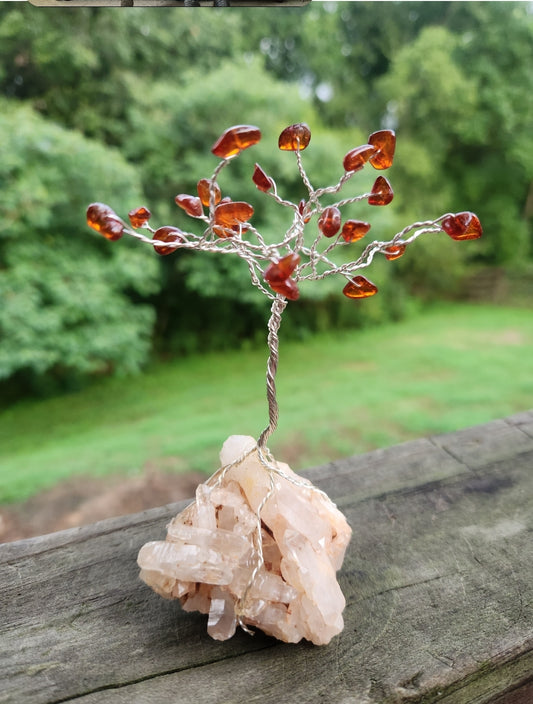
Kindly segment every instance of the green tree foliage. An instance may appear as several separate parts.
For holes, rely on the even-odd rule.
[[[467,207],[479,213],[486,233],[482,247],[476,247],[488,264],[517,263],[531,255],[531,207],[525,206],[531,197],[533,140],[531,121],[533,107],[533,17],[529,3],[511,2],[355,2],[338,4],[317,3],[304,14],[300,22],[277,24],[273,15],[265,10],[260,27],[255,29],[266,66],[281,79],[289,66],[291,80],[302,80],[313,97],[319,116],[336,127],[353,125],[369,131],[382,124],[397,129],[399,140],[394,179],[407,218],[420,215],[419,203],[431,208],[455,210]]]
[[[155,263],[127,243],[116,253],[86,227],[83,216],[88,200],[104,197],[125,208],[129,197],[138,198],[140,191],[136,173],[117,152],[42,119],[29,108],[3,101],[0,112],[0,141],[3,145],[0,163],[0,211],[3,215],[0,246],[0,379],[17,376],[21,384],[31,385],[46,377],[59,382],[70,381],[77,376],[111,370],[132,371],[146,359],[154,315],[149,305],[134,305],[134,299],[157,292],[158,284]]]
[[[147,82],[165,80],[180,87],[183,73],[194,67],[204,74],[217,67],[224,58],[239,54],[244,33],[241,14],[215,13],[204,10],[189,12],[177,12],[172,8],[137,8],[133,11],[120,12],[103,8],[81,8],[54,11],[23,5],[14,7],[1,3],[0,8],[0,89],[9,97],[30,101],[41,114],[109,144],[122,145],[128,138],[132,128],[128,120],[129,107],[141,96]]]
[[[399,316],[407,303],[399,281],[407,281],[416,294],[452,295],[470,259],[512,266],[531,257],[533,65],[532,17],[528,3],[466,2],[314,3],[302,8],[260,8],[224,11],[138,8],[124,13],[103,7],[50,11],[23,3],[0,3],[0,92],[4,97],[1,120],[0,201],[5,224],[0,236],[0,284],[3,303],[0,313],[0,376],[61,378],[76,373],[135,368],[148,356],[153,319],[157,351],[170,352],[218,347],[263,335],[268,303],[250,286],[245,263],[227,258],[183,252],[161,259],[137,242],[108,243],[86,229],[83,216],[88,201],[106,201],[122,214],[141,203],[151,207],[154,223],[199,229],[172,201],[177,192],[193,193],[198,178],[210,175],[217,161],[208,150],[221,131],[231,124],[256,123],[263,131],[263,141],[226,169],[220,181],[225,194],[254,203],[254,223],[267,239],[287,226],[290,215],[256,190],[250,178],[255,160],[276,180],[281,194],[296,201],[304,194],[292,155],[279,153],[275,146],[280,129],[293,122],[308,121],[314,134],[304,162],[314,184],[326,185],[339,179],[343,154],[381,126],[393,127],[398,132],[398,153],[390,174],[396,196],[388,209],[355,208],[345,216],[371,219],[375,237],[398,230],[412,220],[465,209],[477,211],[485,228],[483,240],[458,247],[446,237],[423,240],[398,262],[378,266],[380,297],[356,309],[351,302],[341,302],[334,280],[308,287],[297,306],[289,306],[284,334]],[[375,173],[363,173],[348,185],[350,194],[364,190]]]

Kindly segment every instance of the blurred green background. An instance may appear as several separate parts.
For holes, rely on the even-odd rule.
[[[136,241],[107,242],[85,226],[85,208],[92,201],[106,202],[123,215],[141,204],[151,208],[154,224],[195,228],[172,200],[177,193],[194,193],[197,180],[210,176],[217,162],[209,150],[220,133],[233,123],[257,124],[264,139],[225,170],[221,183],[224,193],[255,205],[254,225],[267,236],[277,237],[287,227],[286,213],[257,191],[250,178],[256,160],[275,178],[281,195],[297,202],[305,193],[293,158],[277,150],[277,135],[290,123],[307,121],[314,135],[303,159],[314,186],[330,185],[340,178],[343,155],[378,128],[394,128],[398,138],[397,156],[389,174],[396,196],[388,208],[347,208],[345,216],[371,218],[373,236],[384,240],[412,221],[464,210],[476,211],[484,227],[483,239],[459,244],[444,236],[417,241],[397,263],[376,262],[370,275],[381,291],[370,301],[350,302],[341,295],[343,280],[317,283],[286,311],[282,325],[279,381],[281,422],[270,448],[297,468],[433,432],[448,431],[531,407],[533,267],[531,220],[533,213],[533,19],[530,2],[315,2],[303,8],[183,9],[113,8],[39,9],[23,3],[0,3],[0,501],[18,501],[73,474],[139,473],[147,463],[174,456],[178,470],[215,470],[217,449],[229,433],[259,434],[267,421],[264,381],[268,304],[249,283],[248,269],[241,260],[183,252],[162,259]]]

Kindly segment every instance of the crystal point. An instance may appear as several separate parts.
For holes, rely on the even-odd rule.
[[[221,469],[198,488],[195,502],[174,518],[168,527],[166,540],[149,542],[139,551],[140,578],[166,599],[179,599],[185,611],[199,611],[208,615],[207,631],[212,638],[222,641],[232,637],[238,623],[259,628],[266,633],[286,642],[297,642],[304,638],[316,644],[326,644],[342,630],[345,601],[336,578],[351,536],[351,530],[342,514],[323,492],[318,491],[310,482],[299,477],[285,464],[264,458],[253,438],[246,436],[232,436],[225,442],[220,455]],[[261,564],[257,547],[260,530],[263,558]]]

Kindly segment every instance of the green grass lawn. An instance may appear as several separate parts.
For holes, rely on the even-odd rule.
[[[373,329],[318,336],[304,343],[284,343],[282,326],[278,389],[281,427],[269,442],[274,455],[298,468],[435,433],[452,431],[533,407],[533,317],[528,310],[476,305],[449,305],[399,323]],[[105,380],[81,392],[48,400],[22,402],[0,414],[0,502],[21,500],[72,475],[134,474],[152,466],[179,471],[202,470],[211,473],[218,465],[218,449],[229,434],[259,435],[268,420],[264,384],[267,349],[263,349],[192,357],[154,366],[138,377]]]

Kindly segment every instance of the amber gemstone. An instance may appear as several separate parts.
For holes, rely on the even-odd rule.
[[[378,288],[371,282],[363,276],[356,276],[346,284],[343,290],[343,294],[349,298],[353,299],[370,297],[378,292]]]
[[[382,250],[386,258],[391,261],[400,258],[404,254],[407,245],[403,243],[392,245],[387,247]]]
[[[211,192],[213,193],[215,205],[219,203],[221,199],[221,191],[219,186],[216,182],[212,183],[209,179],[201,179],[197,185],[198,194],[202,204],[206,207],[210,207],[211,197]]]
[[[442,229],[454,240],[466,240],[479,238],[482,234],[482,228],[478,217],[472,212],[467,211],[456,214],[445,217],[441,224]]]
[[[257,188],[263,192],[267,192],[273,188],[274,183],[272,179],[268,176],[260,166],[260,165],[256,163],[252,179]]]
[[[299,202],[298,208],[298,212],[303,216],[304,214],[306,205],[307,205],[305,200],[303,199]],[[303,218],[304,223],[306,224],[310,221],[311,217],[310,213]]]
[[[300,256],[294,253],[290,253],[276,262],[271,263],[265,271],[264,276],[265,280],[271,284],[276,283],[280,283],[289,278],[300,262]]]
[[[212,147],[211,151],[216,156],[225,159],[237,155],[243,150],[259,142],[261,138],[261,133],[258,127],[250,125],[236,125],[225,130]]]
[[[186,212],[189,216],[194,217],[201,217],[203,214],[202,200],[198,197],[185,194],[178,194],[175,198],[176,204]]]
[[[229,202],[221,203],[216,207],[214,215],[215,223],[224,226],[230,226],[245,222],[253,215],[254,209],[249,203],[241,201],[231,201]]]
[[[154,240],[171,243],[172,242],[183,242],[182,231],[177,228],[170,226],[162,226],[156,230],[153,236]],[[173,246],[154,245],[154,250],[161,256],[172,254],[177,248]]]
[[[307,124],[303,123],[299,123],[286,127],[279,136],[278,145],[280,150],[292,151],[303,150],[308,146],[311,138],[311,133]]]
[[[108,206],[102,203],[93,203],[88,206],[86,215],[87,219],[87,224],[93,229],[100,233],[107,239],[113,241],[121,238],[124,230],[124,225],[116,213]]]
[[[370,157],[369,162],[376,169],[381,170],[389,168],[392,164],[395,150],[396,138],[394,131],[390,130],[381,130],[371,134],[368,140],[369,144],[373,146],[377,149],[376,153]]]
[[[297,284],[292,278],[288,278],[283,281],[274,283],[270,283],[271,288],[277,293],[282,295],[286,298],[290,300],[297,300],[299,297],[299,290]]]
[[[392,201],[394,194],[391,186],[389,182],[385,177],[379,176],[374,183],[371,194],[368,199],[368,203],[371,205],[375,205],[379,206],[388,204]]]
[[[351,243],[359,240],[364,237],[371,227],[370,223],[356,220],[347,220],[343,225],[341,235],[346,242]]]
[[[362,169],[369,159],[376,151],[376,147],[369,144],[366,144],[353,149],[346,154],[343,161],[343,166],[346,172],[357,171]]]
[[[214,220],[215,226],[213,230],[218,237],[230,237],[233,235],[227,230],[231,230],[236,233],[243,229],[242,224],[246,222],[253,214],[254,210],[252,206],[246,202],[239,201],[222,202],[216,206],[214,213]]]
[[[335,206],[330,206],[325,209],[318,220],[318,226],[323,235],[329,238],[335,236],[341,228],[341,211]]]
[[[145,226],[148,222],[151,216],[151,212],[147,208],[143,207],[140,207],[133,210],[129,211],[128,215],[131,225],[135,228],[140,228]]]

